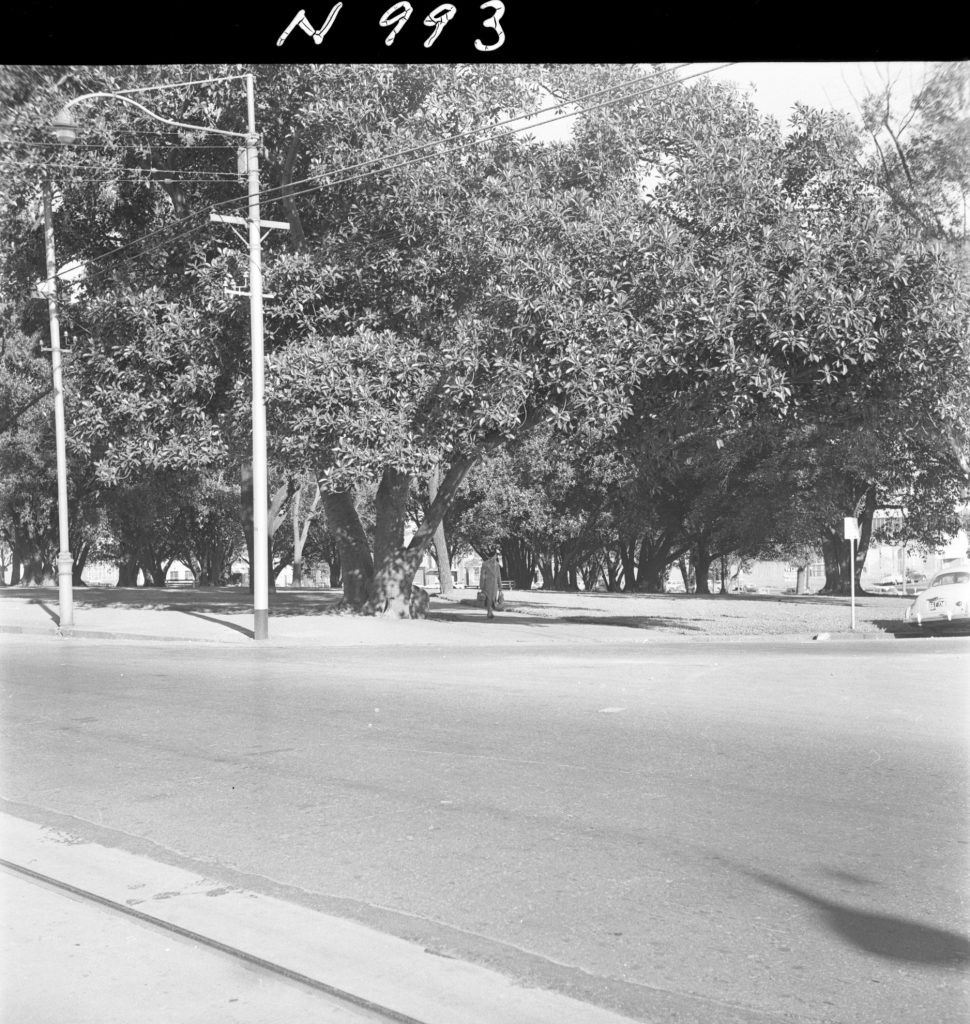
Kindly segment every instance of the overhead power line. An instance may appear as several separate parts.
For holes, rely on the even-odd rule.
[[[572,100],[563,100],[534,112],[517,115],[500,122],[439,139],[296,181],[284,186],[276,186],[259,191],[259,197],[271,202],[303,195],[426,162],[430,156],[425,151],[444,146],[456,148],[493,138],[499,129],[507,127],[506,135],[528,132],[570,117],[575,117],[653,92],[658,92],[730,66],[735,62],[726,63],[646,88],[648,83],[689,65],[683,64],[671,69],[662,69],[620,85],[605,88]],[[88,267],[106,260],[115,258],[128,250],[162,236],[156,244],[148,246],[127,259],[140,258],[189,236],[208,224],[209,214],[223,208],[247,208],[249,200],[248,195],[208,205],[166,226],[87,261]],[[611,92],[615,94],[610,99],[585,107],[577,105]],[[391,164],[387,161],[419,152],[425,155]],[[533,120],[542,114],[560,110],[555,116],[539,121]],[[312,183],[309,187],[293,192],[293,186]],[[337,177],[362,168],[361,173]],[[511,124],[526,121],[517,128],[508,128]],[[576,108],[561,114],[566,107]],[[191,225],[180,231],[182,225]]]
[[[345,184],[388,171],[399,169],[423,162],[426,158],[403,161],[399,163],[374,168],[359,174],[327,181],[295,192],[291,192],[292,185],[317,180],[312,178],[286,186],[281,186],[261,191],[260,196],[270,202],[279,200],[292,198],[337,185]],[[528,124],[516,129],[511,129],[507,134],[530,131],[543,126],[610,106],[643,92],[649,93],[660,90],[656,89],[644,90],[643,89],[574,111],[563,113],[534,124]],[[730,65],[726,64],[716,68],[707,70],[676,80],[680,82],[687,81]],[[235,205],[245,206],[246,200],[242,198],[228,201]],[[546,110],[561,109],[565,104],[558,104]],[[352,168],[342,168],[332,174],[339,174]],[[269,194],[277,191],[284,194],[276,197]],[[480,140],[467,138],[462,144]],[[394,154],[382,159],[392,159],[399,154]],[[536,115],[525,115],[531,118]],[[524,119],[520,117],[512,120]]]
[[[41,142],[19,139],[0,139],[0,146],[7,146],[13,148],[54,149],[63,151],[67,149],[65,144],[57,142]],[[117,149],[130,149],[143,148],[133,144],[105,142],[100,144],[82,143],[71,143],[69,151],[88,150],[105,151]],[[214,150],[222,150],[235,153],[238,148],[230,145],[201,145],[171,144],[166,143],[163,147],[167,150],[207,151]],[[154,148],[164,148],[159,146]]]
[[[568,101],[560,101],[545,108],[461,133],[429,141],[420,145],[349,165],[326,173],[332,175],[366,167],[377,167],[376,171],[368,172],[364,176],[395,168],[386,166],[387,160],[444,145],[458,142],[479,141],[478,136],[491,135],[498,128],[526,120],[530,122],[509,133],[529,131],[565,117],[576,116],[584,112],[582,108],[544,121],[534,122],[533,119],[546,112],[562,110],[566,106],[574,106],[611,92],[618,93],[612,101],[620,102],[643,90],[642,85],[689,65],[683,64],[671,69],[662,69],[631,80],[619,86],[610,86]],[[162,245],[180,240],[208,223],[209,214],[223,208],[235,208],[248,206],[248,196],[215,203],[187,215],[174,223],[95,258],[92,262],[112,257],[128,249],[160,236],[165,236],[159,244],[142,251],[142,255],[148,255]],[[272,202],[277,192],[283,192],[310,181],[319,182],[310,192],[325,186],[325,174],[293,182],[284,187],[273,187],[260,191],[260,197]],[[173,235],[181,225],[191,225],[195,225]],[[347,178],[333,183],[340,184],[357,179]]]
[[[619,86],[612,86],[590,93],[571,101],[560,101],[530,113],[517,115],[498,122],[423,143],[395,153],[376,157],[292,182],[285,186],[279,186],[261,191],[260,199],[272,200],[271,193],[288,191],[292,187],[319,181],[333,174],[343,174],[350,171],[364,168],[383,161],[411,155],[445,145],[452,145],[468,141],[478,141],[493,136],[497,130],[522,121],[532,122],[535,117],[554,111],[561,111],[564,107],[586,102],[611,92],[632,90],[630,96],[620,95],[602,105],[622,101],[640,91],[640,86],[661,76],[671,74],[690,65],[685,63],[670,69],[662,69],[632,80]],[[538,127],[594,110],[595,106],[560,114],[541,122],[525,124],[516,129],[511,129],[508,134],[531,131]]]
[[[194,183],[224,183],[226,179],[209,177],[196,177],[185,175],[174,177],[165,177],[166,171],[147,171],[144,175],[135,177],[115,176],[108,178],[73,177],[72,182],[88,184],[110,184],[118,182],[129,183],[169,183],[173,184]],[[193,228],[192,232],[199,228]]]

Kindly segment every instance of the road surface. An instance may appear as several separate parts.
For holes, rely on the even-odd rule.
[[[540,647],[247,650],[207,645],[66,642],[6,637],[3,642],[2,809],[32,820],[84,831],[97,839],[369,925],[641,1020],[691,1022],[813,1021],[962,1024],[970,1018],[967,641],[961,640]]]

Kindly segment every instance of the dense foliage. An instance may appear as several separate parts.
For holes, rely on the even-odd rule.
[[[960,179],[952,69],[930,84],[911,146],[873,166],[861,158],[863,137],[843,119],[798,107],[786,132],[728,86],[682,83],[664,69],[613,66],[255,66],[263,216],[290,224],[265,238],[266,397],[271,465],[272,570],[312,552],[329,561],[353,607],[409,615],[413,573],[445,519],[457,543],[502,547],[509,572],[524,585],[539,570],[546,585],[660,589],[670,564],[688,556],[702,590],[713,562],[768,551],[824,551],[832,591],[860,570],[877,508],[903,506],[909,539],[929,544],[953,528],[970,445],[967,295],[957,262],[899,204],[898,170],[926,179],[921,208],[946,200]],[[43,304],[27,298],[46,274],[37,211],[43,187],[52,192],[59,266],[79,268],[58,286],[72,349],[68,375],[71,478],[81,539],[159,581],[175,556],[215,583],[252,539],[247,509],[251,393],[246,248],[208,214],[245,212],[233,137],[165,127],[128,104],[100,97],[73,106],[82,128],[77,146],[56,149],[46,127],[69,98],[240,74],[239,67],[159,65],[144,67],[28,67],[3,69],[2,300],[4,342],[1,387],[10,407],[0,440],[5,477],[1,508],[6,541],[37,561],[34,577],[49,571],[51,512]],[[138,101],[167,119],[239,133],[246,128],[242,81],[139,94]],[[505,123],[554,96],[581,109],[571,136],[543,145]],[[858,565],[847,566],[840,519],[857,508],[865,524]],[[329,532],[302,533],[299,521],[312,496]],[[406,543],[416,486],[436,482]]]

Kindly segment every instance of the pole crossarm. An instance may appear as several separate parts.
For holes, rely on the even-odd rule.
[[[254,640],[260,641],[268,638],[269,610],[268,596],[270,541],[268,529],[268,484],[266,432],[263,303],[263,288],[260,227],[289,229],[289,223],[261,221],[259,214],[259,179],[258,156],[259,136],[256,130],[254,76],[249,74],[223,77],[125,91],[138,93],[186,87],[239,79],[246,82],[247,132],[239,132],[194,125],[163,117],[120,92],[94,92],[85,94],[68,101],[56,117],[53,126],[58,140],[64,144],[72,144],[77,138],[77,128],[69,109],[82,102],[102,99],[119,101],[133,107],[155,121],[188,131],[207,132],[243,140],[249,217],[245,219],[214,215],[213,220],[247,225],[248,231],[250,275],[250,312],[252,375],[252,425],[253,534],[251,576],[253,584]],[[48,191],[46,208],[48,244],[48,278],[53,276],[53,234]],[[59,346],[56,318],[56,290],[51,290],[48,300],[51,312],[52,347]],[[70,578],[69,552],[63,551],[65,558],[60,572]],[[59,352],[55,352],[56,365],[59,372]],[[59,388],[59,381],[55,375],[55,393]]]
[[[248,225],[249,221],[245,218],[231,215],[223,215],[214,213],[210,215],[210,221],[215,222],[233,224],[244,226]],[[290,230],[290,222],[266,220],[261,219],[259,222],[260,227]]]

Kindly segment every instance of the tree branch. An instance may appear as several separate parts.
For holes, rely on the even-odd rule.
[[[36,395],[27,403],[0,422],[0,433],[5,432],[11,424],[15,426],[21,415],[22,415],[48,395],[53,392],[53,385],[44,389]]]

